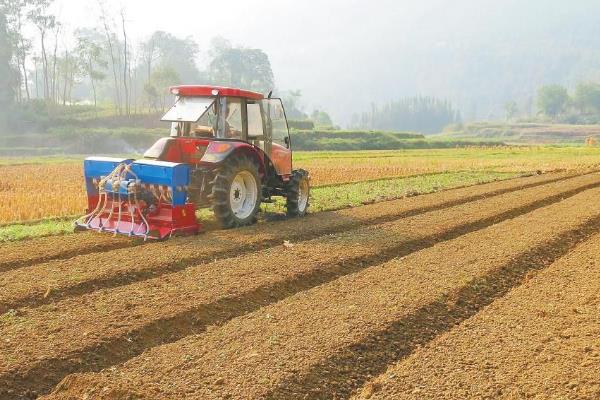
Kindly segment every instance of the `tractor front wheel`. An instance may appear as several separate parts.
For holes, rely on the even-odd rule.
[[[287,185],[286,203],[287,213],[287,217],[300,217],[306,214],[309,204],[310,187],[309,180],[309,176],[308,172],[302,169],[294,170],[291,178]]]
[[[240,156],[227,161],[217,174],[212,187],[213,209],[216,217],[218,221],[223,228],[231,228],[249,225],[256,222],[256,215],[259,211],[261,199],[261,184],[258,172],[258,166],[251,160],[244,156]]]

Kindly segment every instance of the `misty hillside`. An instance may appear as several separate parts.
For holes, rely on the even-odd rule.
[[[466,118],[490,119],[502,117],[502,103],[514,99],[526,112],[532,109],[536,89],[545,84],[558,83],[573,87],[578,81],[600,78],[600,25],[598,18],[600,11],[600,1],[564,2],[560,5],[542,1],[522,2],[513,1],[511,6],[493,6],[502,2],[487,2],[485,13],[478,15],[469,14],[469,10],[463,8],[464,15],[449,15],[448,38],[443,40],[444,32],[438,32],[423,40],[425,51],[416,50],[415,67],[417,89],[425,91],[438,91],[438,95],[447,95],[458,102]],[[471,24],[460,24],[470,16]],[[498,12],[505,17],[498,18]]]
[[[415,2],[380,1],[369,4],[369,9],[340,10],[341,20],[331,22],[335,37],[314,38],[313,57],[326,59],[325,63],[315,62],[304,71],[306,76],[296,76],[306,96],[331,109],[333,115],[342,121],[347,121],[359,106],[364,110],[373,102],[379,103],[404,96],[427,95],[448,98],[460,109],[465,120],[503,118],[503,104],[514,99],[524,114],[535,113],[534,97],[537,89],[543,84],[558,83],[572,87],[579,81],[600,78],[600,2],[592,0],[562,1],[464,0],[454,2],[437,1]],[[275,73],[287,77],[287,67],[276,62]],[[349,23],[362,18],[365,24]],[[325,33],[325,29],[317,27],[317,32]]]

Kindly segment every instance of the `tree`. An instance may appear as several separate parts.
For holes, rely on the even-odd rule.
[[[309,117],[301,110],[300,101],[302,94],[301,90],[288,90],[280,93],[282,99],[285,106],[286,114],[289,119],[303,120]]]
[[[155,64],[161,57],[161,47],[162,37],[165,33],[161,31],[156,31],[145,41],[140,44],[140,58],[144,69],[146,74],[147,82],[148,82],[152,73],[152,69]]]
[[[263,92],[268,92],[274,88],[274,78],[269,59],[265,52],[259,49],[252,49],[241,47],[232,47],[229,42],[221,38],[218,38],[213,41],[210,53],[212,59],[209,64],[209,78],[214,84],[218,84],[243,88]]]
[[[92,31],[84,29],[79,29],[74,32],[77,39],[76,51],[84,77],[88,77],[91,84],[94,103],[94,107],[97,108],[97,82],[106,79],[105,71],[108,65],[107,61],[104,57],[103,48],[101,43],[98,38],[99,34],[97,31]]]
[[[505,103],[504,107],[506,119],[507,121],[511,121],[516,115],[518,112],[518,108],[516,102],[511,100],[506,103]]]
[[[569,101],[569,96],[566,88],[559,85],[548,85],[540,88],[538,92],[537,105],[541,112],[550,117],[555,117],[564,112],[566,106]]]
[[[13,81],[13,75],[14,71],[11,65],[12,53],[12,48],[11,43],[8,38],[6,17],[4,11],[0,8],[0,131],[6,129],[6,118],[9,110],[14,100]]]
[[[35,1],[32,0],[5,0],[3,3],[3,9],[6,14],[7,30],[8,35],[13,44],[12,45],[19,71],[19,82],[22,82],[25,90],[27,100],[30,100],[30,95],[28,75],[26,66],[27,62],[27,58],[31,50],[32,46],[31,40],[26,37],[24,32],[26,17]],[[20,97],[21,86],[19,83],[18,92]]]
[[[150,78],[150,82],[144,86],[144,90],[145,94],[149,101],[149,103],[154,110],[156,110],[158,105],[164,111],[167,101],[167,99],[170,95],[168,89],[171,85],[175,85],[180,82],[180,78],[177,72],[174,68],[166,66],[160,66],[155,69]]]
[[[149,80],[155,66],[166,66],[175,70],[182,81],[193,82],[197,82],[199,78],[200,74],[195,61],[199,52],[198,46],[191,37],[183,39],[178,38],[169,33],[161,31],[156,31],[144,42],[140,45],[140,49],[142,64],[147,80]]]
[[[72,96],[71,96],[74,84],[79,81],[82,75],[82,66],[75,54],[71,53],[68,49],[64,49],[64,57],[57,59],[57,67],[58,71],[57,78],[57,92],[60,85],[60,79],[62,76],[62,95],[57,95],[62,98],[63,105],[66,105],[67,102],[72,103]]]
[[[122,113],[121,94],[118,74],[120,59],[120,55],[116,47],[118,41],[115,34],[110,26],[109,20],[109,16],[106,10],[105,5],[103,0],[98,0],[98,3],[100,11],[100,17],[105,36],[108,53],[111,61],[111,68],[114,84],[115,107],[120,115]]]
[[[128,40],[126,31],[125,16],[125,11],[122,9],[120,14],[121,18],[123,38],[123,54],[124,58],[123,73],[123,81],[122,79],[124,89],[125,107],[126,115],[130,115],[131,112],[130,107],[130,88],[127,81],[130,81],[130,69],[128,57]]]
[[[424,97],[418,96],[405,98],[385,104],[382,106],[372,104],[370,112],[365,112],[358,118],[354,119],[358,121],[358,125],[354,128],[368,129],[389,130],[401,130],[414,131],[426,133],[434,133],[439,132],[447,125],[460,122],[461,119],[460,114],[452,105],[449,101],[439,99],[432,97]]]
[[[316,127],[331,127],[333,126],[333,122],[331,118],[327,112],[318,110],[314,110],[312,114],[311,115],[311,119],[314,123]]]
[[[57,21],[54,26],[54,48],[52,58],[52,74],[50,82],[51,82],[51,97],[53,101],[58,101],[58,91],[59,93],[58,86],[57,66],[58,58],[58,38],[61,28],[61,24]]]
[[[147,99],[148,109],[149,112],[155,111],[158,109],[159,93],[155,86],[148,82],[144,85],[143,90],[143,96]]]
[[[33,9],[28,12],[28,18],[37,28],[40,34],[41,54],[41,58],[43,70],[44,94],[44,98],[48,100],[52,99],[52,96],[49,73],[49,64],[46,46],[46,36],[49,31],[57,29],[58,23],[56,20],[55,16],[48,14],[47,12],[51,2],[50,0],[35,0]]]
[[[580,83],[577,87],[575,93],[573,102],[582,114],[596,114],[600,113],[600,83]]]

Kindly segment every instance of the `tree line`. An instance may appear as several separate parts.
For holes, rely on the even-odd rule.
[[[564,119],[574,122],[592,122],[596,123],[600,122],[600,83],[592,82],[582,82],[577,85],[572,94],[564,87],[559,85],[551,85],[541,87],[538,92],[537,103],[540,112],[549,117],[554,119],[562,117]]]
[[[12,56],[12,48],[9,43],[8,37],[6,16],[2,13],[0,13],[0,130],[6,129],[7,121],[6,122],[7,115],[6,111],[11,109],[14,98],[12,77],[13,79],[13,72],[11,64]]]
[[[380,106],[373,104],[370,111],[359,114],[355,114],[352,119],[352,127],[358,129],[385,130],[408,131],[427,133],[434,133],[441,132],[444,127],[449,124],[461,122],[461,116],[459,111],[454,108],[450,101],[430,97],[417,96],[403,98]]]
[[[87,101],[96,106],[100,101],[113,104],[116,114],[125,115],[164,109],[170,101],[167,86],[182,83],[205,83],[241,87],[262,92],[274,89],[274,77],[268,57],[262,50],[235,46],[222,37],[213,39],[208,53],[210,62],[202,69],[196,62],[200,49],[192,37],[180,38],[163,31],[156,31],[137,44],[132,40],[128,30],[127,14],[124,9],[116,11],[108,9],[103,0],[97,0],[98,22],[96,27],[82,27],[74,30],[73,35],[65,30],[62,22],[51,12],[54,0],[0,0],[0,100],[20,104],[35,101],[65,105]]]
[[[600,123],[600,83],[594,82],[579,82],[571,92],[564,86],[555,84],[542,86],[538,89],[536,98],[537,112],[537,118],[547,119],[551,121],[567,123],[579,123],[583,124]],[[506,120],[510,121],[515,119],[523,113],[516,101],[509,101],[504,106]]]

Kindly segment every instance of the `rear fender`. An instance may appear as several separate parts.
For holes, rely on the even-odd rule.
[[[224,162],[229,158],[237,156],[244,155],[250,158],[256,162],[259,168],[259,173],[263,178],[266,172],[265,163],[265,155],[261,150],[247,143],[241,142],[215,141],[209,144],[201,161],[204,165],[209,164],[218,165]]]

